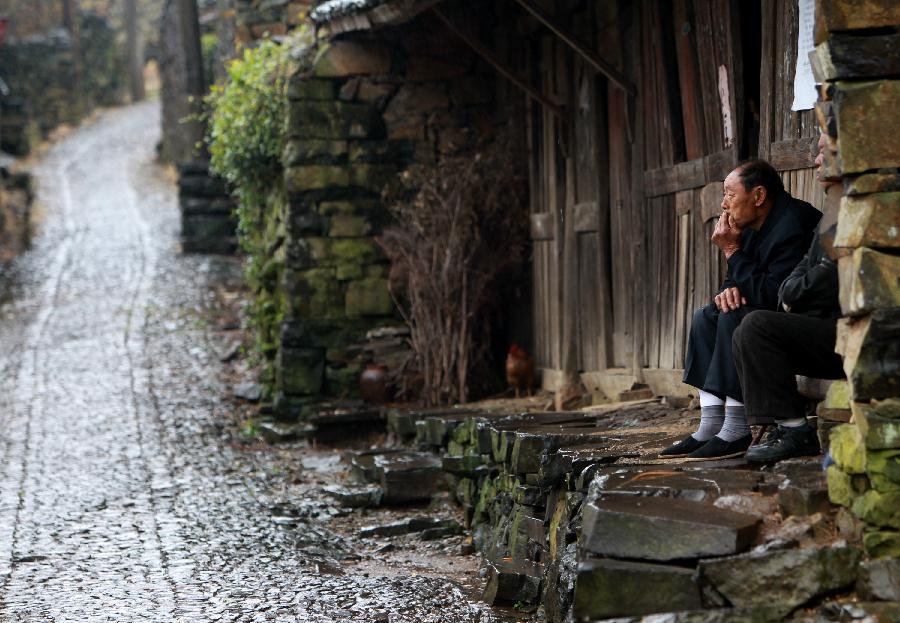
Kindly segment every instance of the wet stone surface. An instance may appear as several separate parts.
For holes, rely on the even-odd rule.
[[[7,272],[18,279],[1,290],[16,293],[0,310],[0,620],[26,623],[52,621],[326,621],[455,622],[496,620],[487,607],[470,597],[480,589],[475,559],[452,556],[466,538],[460,535],[423,543],[416,535],[365,539],[357,536],[358,525],[402,520],[402,512],[342,509],[321,488],[340,483],[340,455],[299,441],[276,451],[266,444],[236,443],[231,386],[220,377],[221,351],[229,342],[209,320],[217,287],[236,287],[239,271],[233,261],[178,255],[178,216],[173,183],[152,161],[159,115],[153,102],[106,113],[52,148],[35,171],[44,218],[35,247]]]

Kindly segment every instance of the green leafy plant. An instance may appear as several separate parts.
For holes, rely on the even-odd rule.
[[[264,364],[261,381],[270,387],[273,381],[273,361],[277,347],[277,333],[284,314],[284,302],[277,288],[282,265],[278,258],[284,254],[281,248],[284,237],[284,214],[287,203],[281,158],[287,139],[288,103],[286,91],[288,79],[299,67],[297,51],[309,46],[304,42],[305,32],[301,31],[296,37],[281,44],[271,40],[264,40],[256,47],[244,49],[240,56],[226,64],[227,79],[221,84],[214,85],[205,100],[205,118],[211,170],[229,184],[237,201],[238,237],[246,254],[245,267],[246,279],[254,295],[247,309],[248,325],[254,336],[253,360]]]

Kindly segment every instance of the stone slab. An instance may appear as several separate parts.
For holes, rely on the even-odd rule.
[[[726,555],[744,551],[754,539],[759,529],[759,520],[754,517],[716,507],[708,503],[685,500],[650,497],[611,497],[585,505],[580,546],[595,554],[624,558],[664,561]]]
[[[782,607],[782,616],[787,614],[815,597],[850,587],[855,583],[861,552],[857,549],[844,546],[827,548],[792,549],[758,552],[717,559],[700,561],[700,571],[704,579],[709,582],[733,605],[739,607],[749,607],[774,604]]]
[[[686,568],[664,565],[604,559],[581,562],[578,567],[573,609],[575,621],[583,621],[640,615],[679,610],[699,609],[702,605],[699,588],[694,579],[694,570]]]
[[[860,566],[856,589],[861,600],[900,601],[900,559],[882,559],[876,560],[864,561]]]
[[[383,491],[383,504],[400,504],[427,501],[439,490],[442,480],[441,460],[430,454],[411,454],[403,456],[377,456],[375,460],[375,467],[379,473],[380,484]]]
[[[527,604],[536,603],[540,594],[541,579],[543,575],[543,565],[526,561],[516,561],[505,559],[500,561],[489,562],[487,566],[487,583],[482,599],[490,605],[512,605],[516,603],[523,603]]]

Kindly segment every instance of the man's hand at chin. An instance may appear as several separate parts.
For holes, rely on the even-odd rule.
[[[722,313],[728,313],[748,304],[747,299],[742,295],[737,287],[731,287],[725,289],[714,297],[714,302],[718,310]]]
[[[740,238],[742,230],[737,225],[728,213],[723,211],[717,223],[714,231],[711,237],[711,241],[722,250],[727,260],[734,253],[740,249]]]

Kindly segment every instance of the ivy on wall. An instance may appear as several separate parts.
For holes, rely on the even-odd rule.
[[[284,215],[287,203],[281,158],[287,138],[288,103],[286,93],[287,79],[299,67],[293,51],[299,44],[293,40],[282,43],[264,39],[258,46],[244,49],[241,55],[227,64],[225,82],[213,86],[205,100],[207,133],[211,170],[228,183],[237,199],[238,234],[241,246],[246,253],[245,274],[253,294],[248,310],[248,323],[254,337],[254,354],[263,365],[262,381],[270,388],[274,380],[272,364],[277,348],[279,328],[284,314],[284,303],[277,287],[284,265]]]

